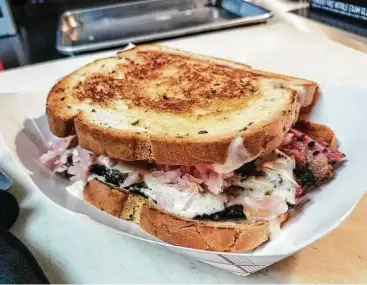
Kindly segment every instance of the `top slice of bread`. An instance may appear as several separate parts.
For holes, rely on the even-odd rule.
[[[250,155],[258,155],[271,151],[281,143],[285,134],[296,121],[301,106],[306,106],[313,97],[310,93],[315,92],[317,85],[310,81],[254,70],[245,65],[224,60],[189,53],[155,45],[142,45],[126,51],[120,52],[117,56],[98,60],[79,69],[58,82],[49,93],[47,101],[47,114],[50,127],[54,134],[61,137],[76,134],[81,146],[97,154],[124,160],[154,160],[158,163],[167,164],[200,164],[223,163],[226,159],[230,143],[236,136],[241,136]]]

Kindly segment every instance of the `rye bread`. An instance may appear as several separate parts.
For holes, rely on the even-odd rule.
[[[155,45],[142,45],[131,50],[120,52],[117,56],[98,60],[81,68],[59,81],[50,91],[47,100],[47,116],[52,133],[60,137],[76,134],[81,146],[97,154],[125,160],[152,160],[162,164],[200,164],[221,163],[225,161],[231,141],[239,135],[243,138],[248,152],[254,156],[271,151],[280,144],[286,132],[297,120],[301,106],[311,104],[317,85],[311,81],[254,70],[245,65],[224,60],[189,53]]]

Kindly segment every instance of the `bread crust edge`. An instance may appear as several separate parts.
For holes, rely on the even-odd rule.
[[[147,199],[135,194],[119,190],[95,179],[85,185],[84,192],[84,196],[85,200],[94,206],[105,211],[113,216],[138,223],[143,230],[152,235],[164,241],[175,245],[180,246],[203,250],[229,252],[242,252],[254,249],[263,243],[269,240],[270,234],[269,222],[265,221],[251,222],[244,220],[243,223],[207,221],[188,219],[171,214],[154,206],[154,204]],[[288,212],[277,217],[282,225],[288,219]]]
[[[270,152],[280,145],[283,140],[285,135],[298,118],[299,104],[296,99],[297,94],[293,91],[287,110],[280,114],[271,121],[263,125],[261,129],[243,131],[233,135],[206,138],[199,138],[155,137],[151,135],[132,133],[121,130],[111,129],[95,124],[84,118],[82,111],[74,119],[74,126],[80,145],[84,148],[98,155],[105,155],[111,158],[120,159],[129,161],[142,160],[154,160],[156,163],[170,165],[194,165],[203,164],[224,163],[227,157],[230,144],[235,137],[239,136],[243,138],[244,146],[249,154],[254,158],[262,154]]]

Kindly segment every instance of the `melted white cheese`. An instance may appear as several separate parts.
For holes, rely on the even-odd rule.
[[[246,197],[257,198],[261,198],[267,195],[275,196],[284,199],[287,203],[295,204],[296,189],[297,185],[293,178],[294,160],[277,150],[268,155],[260,158],[256,161],[257,169],[263,172],[263,175],[259,176],[251,176],[244,179],[244,178],[239,175],[233,180],[233,185],[241,187],[244,189],[241,194],[230,201],[230,205],[239,204],[244,204],[244,200]]]
[[[97,174],[92,174],[88,176],[87,181],[88,183],[94,179],[99,179],[97,180],[101,181],[114,187],[113,185],[106,182],[105,182],[105,178],[103,176],[95,175]]]
[[[122,173],[129,173],[133,171],[136,171],[145,172],[145,169],[144,169],[140,167],[135,163],[123,162],[125,163],[117,162],[117,160],[111,159],[105,156],[99,156],[97,159],[98,164],[104,165],[105,166],[111,169],[113,169],[117,170]]]
[[[228,149],[228,153],[225,161],[222,165],[217,163],[212,165],[214,171],[218,173],[228,173],[237,169],[240,167],[244,164],[255,159],[258,155],[252,155],[252,154],[248,152],[244,145],[244,143],[242,137],[236,137],[230,144]]]
[[[273,240],[280,236],[281,232],[282,233],[280,220],[279,219],[277,216],[276,218],[269,220],[269,224],[268,222],[270,234],[270,239]]]
[[[189,218],[193,218],[198,215],[211,214],[224,210],[225,206],[226,198],[224,195],[215,195],[211,193],[197,193],[185,191],[181,191],[173,187],[158,181],[156,178],[149,174],[145,174],[144,177],[144,181],[149,189],[143,189],[143,193],[153,200],[157,201],[158,205],[165,209],[166,211],[180,215]]]
[[[157,202],[157,205],[168,212],[189,218],[193,218],[198,215],[211,214],[224,210],[227,199],[225,195],[215,195],[211,193],[197,193],[179,190],[174,187],[170,186],[159,181],[149,173],[144,176],[144,181],[149,188],[140,188],[139,191],[151,199]],[[104,177],[93,174],[88,177],[88,182],[94,179],[98,179],[98,180],[114,187],[116,186],[106,182]],[[128,191],[129,189],[121,187],[118,188]]]
[[[293,85],[286,85],[288,86],[292,89],[296,91],[297,92],[297,96],[299,101],[302,107],[303,106],[307,106],[311,104],[312,102],[313,97],[311,96],[310,95],[308,99],[307,96],[308,88],[304,86],[300,85],[296,85],[292,84]]]
[[[190,218],[194,218],[195,216],[207,214],[208,215],[224,210],[226,206],[240,204],[244,205],[246,197],[262,198],[266,195],[271,195],[279,197],[284,201],[293,204],[295,203],[295,198],[296,184],[293,179],[294,160],[281,153],[280,151],[276,151],[266,156],[256,159],[257,168],[262,171],[265,175],[256,177],[252,176],[244,178],[239,175],[234,176],[232,184],[243,188],[243,191],[239,191],[239,194],[230,198],[225,194],[216,195],[210,192],[200,193],[196,193],[188,191],[182,191],[168,184],[163,183],[149,173],[146,169],[140,168],[133,164],[120,162],[118,163],[104,156],[98,157],[97,162],[110,168],[115,169],[123,173],[128,173],[134,171],[140,171],[143,175],[143,179],[148,188],[140,188],[139,191],[151,199],[157,202],[158,206],[171,213]],[[88,182],[96,178],[101,181],[106,183],[104,177],[93,174],[88,177]],[[122,189],[129,191],[126,188],[120,187]],[[240,143],[237,140],[236,144]]]
[[[78,198],[83,199],[84,199],[84,194],[83,196],[84,188],[86,184],[83,180],[79,180],[66,187],[66,189],[69,193]]]

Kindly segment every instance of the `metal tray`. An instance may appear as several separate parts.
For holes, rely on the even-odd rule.
[[[61,16],[57,33],[57,51],[66,54],[70,54],[118,46],[130,43],[137,43],[215,30],[249,24],[263,22],[272,16],[270,11],[243,0],[223,0],[219,1],[211,0],[145,0],[100,7],[67,11]]]

